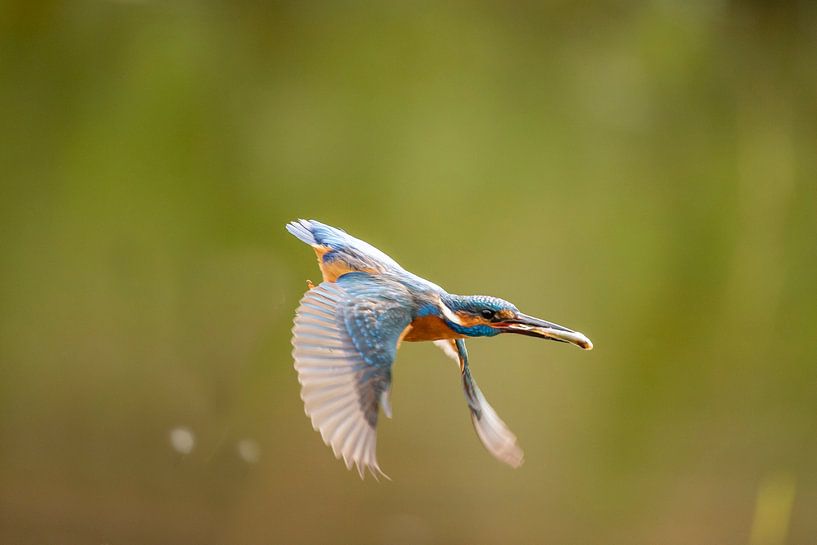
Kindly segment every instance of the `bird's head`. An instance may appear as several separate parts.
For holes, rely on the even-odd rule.
[[[556,341],[570,343],[590,351],[593,346],[591,341],[581,333],[556,324],[521,313],[515,305],[502,299],[488,296],[452,296],[442,298],[442,310],[443,318],[448,326],[459,334],[471,337],[492,336],[502,333],[514,333]]]

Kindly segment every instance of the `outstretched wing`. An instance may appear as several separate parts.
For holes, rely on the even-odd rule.
[[[463,388],[470,411],[472,423],[479,438],[487,450],[495,457],[501,461],[515,468],[521,466],[524,460],[524,453],[518,445],[516,436],[500,418],[485,398],[472,376],[468,362],[468,355],[464,340],[443,340],[434,342],[449,356],[459,363],[462,378]]]
[[[296,314],[292,340],[295,363],[306,413],[311,419],[314,428],[320,432],[324,442],[332,448],[336,457],[343,458],[348,468],[355,464],[362,477],[367,467],[374,476],[382,473],[376,459],[376,427],[380,405],[390,417],[388,398],[391,382],[391,367],[395,359],[399,338],[411,321],[411,298],[405,287],[386,278],[359,272],[345,274],[335,283],[325,282],[307,292],[301,301]]]
[[[349,235],[344,231],[324,224],[314,220],[301,220],[290,222],[286,227],[288,231],[302,241],[310,245],[315,249],[320,267],[325,281],[334,282],[345,273],[353,271],[366,272],[376,274],[388,271],[403,271],[402,267],[389,256],[367,243]]]

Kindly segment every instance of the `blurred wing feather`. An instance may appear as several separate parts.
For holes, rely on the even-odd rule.
[[[468,355],[464,340],[460,339],[453,341],[448,340],[435,342],[447,355],[459,363],[462,378],[463,388],[468,405],[473,426],[480,440],[486,449],[497,459],[515,468],[521,466],[524,460],[524,454],[518,443],[515,435],[502,420],[484,396],[473,378],[468,361]]]
[[[396,354],[398,339],[411,320],[407,294],[402,287],[364,273],[353,273],[343,277],[336,283],[322,283],[305,294],[296,313],[292,342],[294,359],[306,412],[325,443],[331,447],[336,457],[343,459],[349,469],[354,463],[362,477],[366,468],[375,476],[383,474],[376,460],[376,426],[380,405],[389,414],[388,397],[391,381],[391,367]]]

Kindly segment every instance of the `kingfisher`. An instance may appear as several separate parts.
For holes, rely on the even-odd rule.
[[[522,464],[524,456],[515,436],[487,401],[475,382],[469,366],[465,339],[513,333],[575,345],[589,351],[594,346],[583,333],[524,314],[514,304],[499,298],[481,295],[462,296],[449,293],[439,286],[404,269],[393,259],[373,246],[338,229],[314,220],[300,220],[288,223],[285,229],[315,250],[323,280],[318,286],[307,280],[308,289],[297,307],[292,334],[293,356],[306,413],[324,441],[350,470],[355,465],[362,479],[367,469],[376,479],[380,475],[388,478],[379,467],[376,456],[376,430],[380,409],[390,419],[392,414],[389,398],[393,365],[400,342],[431,341],[458,363],[462,384],[472,423],[482,444],[497,459],[515,468]]]

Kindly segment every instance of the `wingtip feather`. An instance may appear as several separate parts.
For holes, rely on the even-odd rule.
[[[518,444],[517,438],[484,397],[477,388],[477,397],[480,409],[479,417],[472,410],[471,419],[478,437],[488,451],[497,459],[515,469],[520,467],[524,462],[524,453]]]
[[[300,240],[310,245],[314,246],[318,244],[312,231],[311,220],[298,219],[297,221],[292,221],[285,225],[288,232],[290,233]]]

